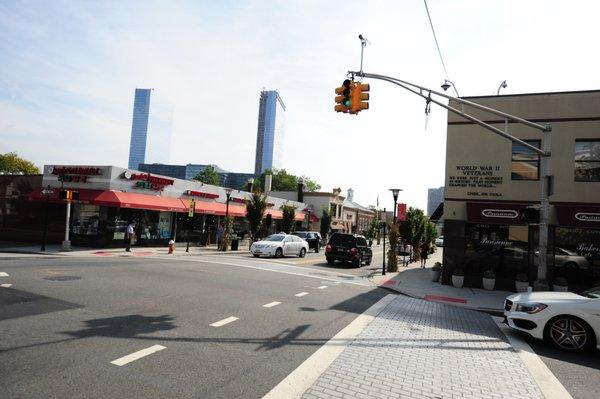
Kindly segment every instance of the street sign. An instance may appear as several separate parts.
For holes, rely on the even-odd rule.
[[[195,200],[193,199],[191,199],[189,203],[188,217],[190,217],[190,218],[194,216],[195,206]]]

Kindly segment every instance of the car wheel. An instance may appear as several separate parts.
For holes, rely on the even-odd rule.
[[[260,255],[256,254],[254,254],[252,255],[256,258],[259,258]]]
[[[317,244],[317,247],[315,249],[315,253],[319,253],[319,247]]]
[[[303,258],[306,254],[306,249],[304,248],[303,247],[300,251],[300,252],[298,256],[301,258]]]
[[[364,263],[366,264],[364,265],[369,266],[371,263],[371,259],[370,259]]]
[[[587,350],[595,346],[595,337],[593,332],[586,322],[578,318],[571,316],[559,316],[549,321],[545,328],[545,338],[554,346],[562,350],[574,352]]]
[[[283,252],[281,248],[277,248],[275,253],[275,257],[278,258],[284,257],[283,256]]]
[[[352,263],[353,266],[356,267],[360,268],[361,267],[361,263],[362,263],[360,259],[356,260],[355,259]]]
[[[328,257],[327,261],[328,265],[334,265],[335,261],[334,259],[329,259]]]

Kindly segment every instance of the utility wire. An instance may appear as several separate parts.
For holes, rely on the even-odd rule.
[[[433,25],[428,7],[427,2],[428,1],[424,0],[425,7],[433,35],[438,52],[444,71],[447,79],[449,80],[448,74],[442,55],[440,48]]]

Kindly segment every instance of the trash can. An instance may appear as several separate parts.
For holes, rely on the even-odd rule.
[[[231,250],[233,251],[237,251],[239,246],[239,238],[238,236],[234,234],[231,238]]]

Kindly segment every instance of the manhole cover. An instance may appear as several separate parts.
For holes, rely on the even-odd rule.
[[[49,277],[44,277],[44,279],[52,281],[63,281],[78,280],[82,278],[78,276],[47,276]]]

